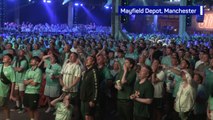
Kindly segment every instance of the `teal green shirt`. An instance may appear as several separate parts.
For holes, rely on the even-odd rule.
[[[210,95],[208,101],[209,104],[209,108],[212,112],[213,110],[213,97],[211,96]]]
[[[151,66],[151,60],[147,58],[146,57],[145,63],[147,66]]]
[[[125,58],[117,58],[118,62],[122,65],[124,64],[125,60]],[[123,68],[122,67],[122,69],[123,69]]]
[[[171,59],[171,57],[169,56],[164,56],[161,61],[161,64],[168,66],[172,66]]]
[[[3,53],[3,55],[8,54],[10,50],[4,50]]]
[[[54,76],[59,75],[61,70],[61,66],[59,64],[55,63],[55,64],[50,65],[46,68],[45,73],[46,71],[46,85],[51,86],[59,86],[60,85],[59,80],[60,79],[51,79],[51,76],[54,75]]]
[[[124,56],[127,58],[131,58],[135,60],[139,59],[138,58],[138,54],[134,52],[135,53],[128,53]]]
[[[33,58],[35,56],[40,56],[40,55],[42,51],[39,49],[38,50],[34,50],[33,49],[32,54]]]
[[[57,103],[55,107],[56,109],[56,115],[55,120],[70,120],[72,115],[73,107],[74,106],[70,105],[70,108],[66,108],[64,104],[62,103],[64,102],[61,102]]]
[[[136,74],[135,70],[131,69],[133,70],[128,71],[126,75],[126,79],[127,81],[126,83],[122,85],[122,89],[121,90],[117,92],[117,98],[120,99],[130,99],[130,95],[131,95],[134,88],[134,84],[136,79]],[[123,71],[121,71],[118,75],[117,79],[116,78],[116,82],[118,80],[121,80],[123,75]]]
[[[28,70],[27,66],[28,68],[28,64],[27,60],[23,60],[19,62],[16,60],[13,65],[13,67],[19,67],[23,68],[23,70],[19,72],[17,71],[15,71],[16,81],[16,83],[23,83],[24,78],[27,68]]]
[[[42,80],[42,72],[40,68],[37,68],[33,70],[32,69],[31,67],[30,69],[28,69],[25,75],[25,80],[33,79],[34,82],[38,83],[37,86],[33,86],[29,84],[30,85],[26,85],[25,93],[32,94],[39,94],[40,86],[40,84]]]
[[[182,77],[177,75],[173,73],[172,74],[174,75],[175,85],[174,86],[173,97],[176,97],[177,95],[177,93],[179,89],[179,87],[182,82]]]
[[[104,68],[100,69],[99,70],[101,80],[100,84],[100,88],[103,90],[105,90],[107,85],[106,84],[108,80],[113,80],[113,78],[110,71],[108,67],[104,66]]]
[[[212,70],[209,68],[208,67],[205,71],[205,75],[204,86],[205,86],[208,93],[209,94],[213,92],[213,70]]]
[[[51,62],[50,59],[45,59],[44,62],[44,64],[46,67],[50,66]]]
[[[15,72],[12,67],[11,65],[6,67],[5,68],[4,66],[3,71],[5,75],[11,82],[15,82]],[[5,84],[1,82],[1,79],[0,82],[0,96],[3,97],[7,97],[9,93],[10,86]],[[0,72],[1,74],[1,69],[3,64],[0,64]]]

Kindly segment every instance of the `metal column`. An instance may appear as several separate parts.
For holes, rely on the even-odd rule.
[[[189,39],[189,37],[186,31],[186,15],[180,15],[179,18],[179,36],[183,39]],[[187,4],[187,0],[181,0],[180,2],[180,6],[186,6]]]
[[[74,9],[73,2],[69,2],[68,9],[68,24],[70,27],[73,26],[73,23],[74,19],[73,21],[74,17]]]
[[[20,24],[20,2],[21,1],[17,0],[15,2],[15,10],[14,21],[16,24]]]
[[[114,38],[116,40],[120,40],[124,39],[128,40],[129,39],[127,35],[123,32],[121,28],[120,17],[118,14],[119,14],[118,11],[119,13],[118,9],[120,4],[121,4],[121,0],[112,0],[112,8],[113,6],[112,10],[111,23],[112,32],[111,30],[112,33],[111,34]]]

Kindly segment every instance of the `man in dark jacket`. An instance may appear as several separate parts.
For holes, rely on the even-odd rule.
[[[96,62],[95,63],[95,58],[91,56],[88,56],[86,60],[86,68],[87,68],[84,74],[83,75],[82,81],[80,89],[81,108],[81,112],[82,112],[83,119],[88,120],[92,120],[94,119],[94,115],[96,103],[98,96],[99,86],[98,81],[98,77],[97,68],[94,66]]]

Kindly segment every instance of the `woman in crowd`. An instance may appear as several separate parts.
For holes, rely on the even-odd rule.
[[[58,62],[57,57],[52,54],[46,56],[44,57],[49,57],[50,61],[50,64],[47,66],[45,71],[46,75],[46,83],[44,91],[44,94],[47,98],[48,105],[48,109],[44,112],[48,113],[52,110],[51,107],[51,103],[50,105],[51,100],[52,100],[57,97],[59,97],[60,93],[61,85],[60,87],[59,77],[61,69],[61,67]]]

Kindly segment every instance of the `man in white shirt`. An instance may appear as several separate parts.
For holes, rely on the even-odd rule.
[[[77,63],[78,59],[78,54],[73,52],[70,55],[69,59],[65,61],[65,62],[62,68],[61,72],[62,76],[60,81],[63,88],[62,89],[63,92],[67,93],[71,93],[71,105],[72,103],[74,107],[74,111],[73,113],[75,116],[74,120],[75,119],[77,120],[79,116],[79,108],[78,104],[79,100],[79,96],[77,96],[79,83],[80,81],[81,73],[81,69],[79,64]]]

